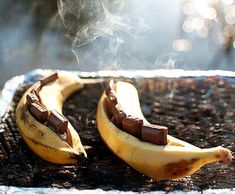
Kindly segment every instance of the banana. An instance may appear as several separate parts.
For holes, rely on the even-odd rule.
[[[212,148],[204,149],[199,148],[169,135],[167,137],[167,146],[161,146],[139,140],[139,139],[117,128],[110,120],[107,113],[106,96],[104,92],[99,101],[97,109],[97,120],[98,130],[102,138],[106,144],[112,151],[115,154],[124,161],[138,171],[152,178],[164,180],[180,178],[192,174],[204,165],[208,163],[219,161],[232,161],[232,156],[231,151],[220,146]],[[137,90],[134,86],[129,83],[119,81],[116,84],[116,95],[118,103],[121,104],[123,109],[126,114],[143,119],[144,124],[148,124],[148,122],[144,117],[140,108]]]
[[[19,128],[19,131],[23,139],[35,154],[36,154],[43,159],[52,163],[59,164],[77,164],[77,157],[82,154],[86,157],[86,153],[80,140],[79,136],[75,130],[70,123],[68,124],[67,137],[66,141],[64,141],[52,130],[45,125],[37,121],[30,113],[27,108],[26,102],[26,98],[27,94],[29,94],[31,90],[40,86],[40,82],[36,82],[34,85],[27,90],[21,99],[17,107],[16,112],[16,122]],[[39,95],[42,103],[48,111],[55,109],[62,114],[62,106],[64,101],[70,94],[76,90],[81,89],[83,85],[82,81],[75,75],[60,73],[55,81],[49,83],[41,88]]]

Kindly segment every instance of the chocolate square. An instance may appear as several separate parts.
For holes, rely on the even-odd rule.
[[[119,114],[114,117],[116,122],[117,127],[122,128],[122,123],[123,119],[127,117],[127,116],[124,112],[120,112]]]
[[[131,116],[127,116],[129,117],[124,118],[122,121],[123,130],[132,135],[138,138],[141,138],[141,129],[143,124],[143,120],[138,118],[135,118]]]
[[[30,93],[34,93],[35,94],[39,97],[39,93],[41,89],[41,85],[38,85],[36,86],[32,89]]]
[[[112,115],[115,119],[117,127],[121,127],[122,129],[122,121],[127,115],[124,113],[120,104],[116,104],[113,108],[112,106]]]
[[[167,136],[168,130],[167,128],[163,126],[151,125],[144,125],[142,126],[141,135],[141,139],[144,141],[152,143],[159,145],[167,145]]]
[[[29,110],[33,117],[40,122],[43,123],[47,120],[48,115],[48,111],[47,111],[45,106],[44,106],[38,102],[34,102],[30,104]]]
[[[110,117],[112,116],[112,112],[113,106],[114,108],[117,103],[117,99],[114,93],[113,92],[109,92],[111,93],[107,96],[107,104],[108,112]]]
[[[61,133],[61,134],[66,132],[68,127],[68,120],[62,115],[57,111],[56,110],[52,110],[50,114],[47,119],[48,121],[48,125],[52,126],[56,131],[56,132]]]
[[[42,87],[53,81],[56,81],[54,80],[58,79],[58,73],[56,73],[58,72],[54,73],[47,77],[40,80],[40,83],[41,87]]]
[[[116,104],[113,108],[112,106],[112,115],[115,117],[118,115],[122,112],[124,112],[122,106],[120,104]]]
[[[114,116],[110,119],[112,123],[116,126],[117,126],[116,120]]]
[[[34,88],[29,92],[36,95],[39,99],[40,101],[39,95],[40,87],[35,88],[37,87]]]
[[[40,101],[37,95],[34,91],[32,91],[28,94],[27,94],[26,98],[27,102],[28,107],[29,106],[34,102],[39,102]]]

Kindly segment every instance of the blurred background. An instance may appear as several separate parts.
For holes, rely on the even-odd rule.
[[[198,69],[205,70],[214,69],[235,70],[235,43],[234,39],[235,29],[235,0],[146,0],[94,0],[90,1],[84,0],[12,0],[0,0],[0,89],[4,84],[4,82],[13,76],[23,74],[35,68],[46,68],[87,71],[129,69],[179,69],[194,70]]]

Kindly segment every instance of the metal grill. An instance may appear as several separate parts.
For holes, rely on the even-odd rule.
[[[106,82],[86,85],[84,89],[76,93],[67,100],[64,105],[64,115],[68,118],[79,134],[84,145],[88,153],[88,159],[81,158],[77,166],[56,166],[43,161],[30,151],[21,138],[16,125],[14,112],[17,104],[24,91],[28,86],[24,85],[18,89],[8,109],[0,123],[1,130],[0,135],[0,154],[2,161],[0,165],[2,170],[0,176],[0,184],[17,186],[48,187],[69,188],[74,187],[80,189],[93,189],[100,188],[106,190],[142,191],[161,190],[169,191],[172,190],[202,190],[210,188],[231,188],[235,187],[235,177],[234,173],[235,169],[234,161],[228,164],[209,164],[191,176],[182,179],[167,181],[160,181],[149,178],[135,171],[111,153],[101,140],[97,131],[95,118],[97,102],[106,84]],[[194,79],[190,78],[180,79],[147,79],[131,80],[136,86],[139,92],[142,109],[147,119],[153,123],[168,126],[170,134],[202,148],[222,145],[234,151],[235,135],[235,127],[234,123],[235,113],[235,86],[233,83],[217,77],[209,77],[211,78]]]

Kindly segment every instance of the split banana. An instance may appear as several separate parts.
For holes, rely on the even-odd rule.
[[[75,130],[70,123],[68,123],[67,136],[66,142],[57,134],[51,129],[45,125],[36,120],[30,113],[27,107],[26,97],[32,89],[40,87],[40,82],[36,82],[34,85],[27,90],[21,99],[17,107],[16,112],[16,122],[19,128],[19,131],[23,139],[31,149],[35,153],[43,159],[52,163],[59,164],[77,164],[77,157],[82,154],[86,157],[86,153],[80,140],[79,136]],[[83,84],[77,75],[66,74],[60,73],[57,79],[53,81],[42,87],[39,93],[40,99],[42,104],[50,111],[55,109],[62,114],[62,106],[65,99],[74,91],[82,88]]]
[[[157,145],[143,141],[117,128],[110,120],[108,113],[108,108],[106,102],[106,95],[104,92],[99,101],[97,109],[97,123],[99,132],[102,138],[107,145],[113,152],[115,154],[124,161],[138,171],[150,177],[165,180],[179,178],[192,174],[204,165],[208,163],[219,161],[232,161],[232,156],[231,151],[220,146],[214,148],[204,149],[199,148],[169,135],[167,135],[167,145],[165,146]],[[122,106],[124,112],[129,115],[142,119],[144,124],[150,124],[144,117],[140,108],[137,90],[134,86],[129,83],[119,81],[116,84],[116,95],[118,103]]]

